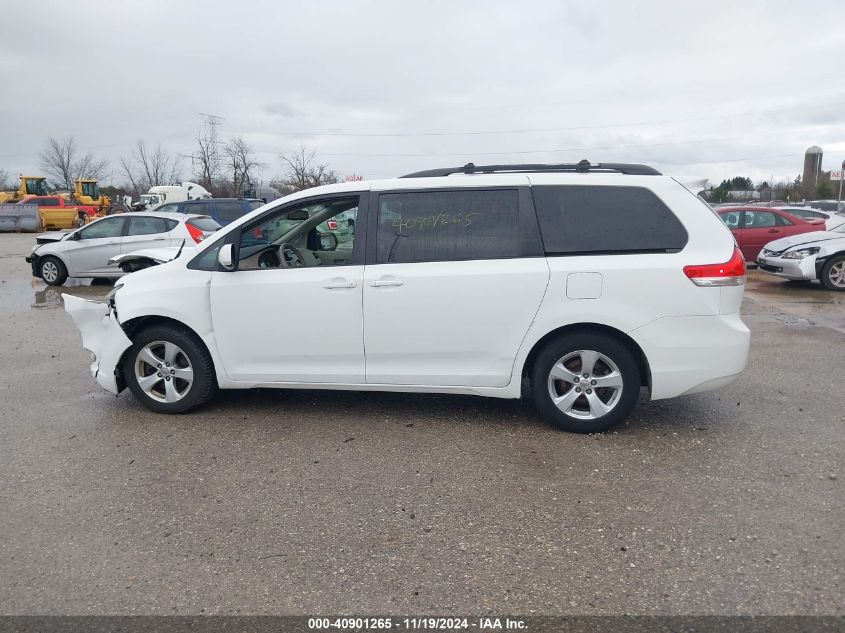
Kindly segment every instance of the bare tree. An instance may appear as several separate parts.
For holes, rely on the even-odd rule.
[[[197,136],[197,150],[190,156],[192,163],[196,182],[209,191],[213,191],[216,183],[219,177],[217,173],[217,158],[211,141],[207,138]]]
[[[226,168],[230,175],[233,194],[237,196],[243,195],[245,185],[254,178],[263,165],[256,160],[252,147],[241,137],[234,136],[223,147],[223,152],[226,159]]]
[[[72,135],[61,139],[49,137],[45,146],[40,155],[40,166],[56,184],[69,190],[73,189],[75,181],[82,178],[98,180],[103,178],[107,171],[109,164],[106,159],[97,159],[92,152],[83,152],[79,147],[76,140]]]
[[[315,162],[315,152],[301,146],[297,151],[291,154],[282,154],[280,158],[286,171],[280,184],[286,189],[293,191],[298,191],[321,185],[339,182],[339,175],[327,165]]]
[[[10,173],[4,169],[0,169],[0,191],[10,189],[13,187],[12,182],[12,178]]]
[[[153,148],[148,147],[142,140],[138,140],[130,157],[121,157],[121,165],[131,187],[137,195],[148,191],[151,186],[172,184],[180,180],[180,165],[177,157],[172,156],[158,144]]]

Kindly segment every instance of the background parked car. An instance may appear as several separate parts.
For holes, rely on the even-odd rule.
[[[819,280],[826,289],[845,292],[845,223],[832,231],[814,232],[779,239],[765,245],[758,257],[757,262],[761,270],[792,280]]]
[[[26,261],[32,265],[33,275],[42,278],[48,285],[62,285],[68,277],[116,278],[126,273],[118,266],[108,261],[114,256],[148,248],[194,246],[221,227],[206,216],[183,215],[155,212],[140,212],[111,216],[94,221],[86,226],[71,232],[39,235],[38,243]]]
[[[776,208],[754,207],[736,207],[720,208],[716,211],[731,231],[746,260],[752,262],[756,261],[758,254],[765,244],[780,238],[824,229],[824,220],[816,218],[808,219],[801,218]]]
[[[803,219],[820,219],[824,220],[826,230],[832,230],[845,223],[845,214],[836,212],[819,210],[812,207],[786,206],[778,206],[777,208],[781,210]]]
[[[47,229],[67,229],[86,225],[87,220],[96,216],[98,207],[72,204],[63,197],[58,195],[46,195],[44,196],[26,196],[16,204],[21,205],[37,205],[42,225]]]
[[[807,203],[810,206],[816,209],[832,212],[841,212],[845,211],[845,201],[840,202],[836,200],[815,200]]]
[[[205,215],[210,217],[223,226],[264,205],[264,201],[259,199],[239,198],[208,198],[163,204],[156,209],[157,212],[172,212]]]

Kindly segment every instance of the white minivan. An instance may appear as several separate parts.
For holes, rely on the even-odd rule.
[[[82,332],[84,347],[92,352],[91,371],[100,385],[117,394],[127,385],[137,399],[154,412],[181,413],[209,401],[216,389],[268,387],[451,393],[507,398],[529,397],[546,419],[568,431],[597,433],[623,422],[644,388],[654,400],[718,388],[733,381],[745,369],[750,335],[739,314],[745,280],[745,263],[729,230],[708,206],[673,179],[645,165],[579,164],[475,166],[424,171],[392,180],[350,182],[303,190],[255,210],[198,245],[198,254],[124,276],[103,304],[65,295],[66,308]],[[344,234],[329,230],[337,216],[346,219]]]

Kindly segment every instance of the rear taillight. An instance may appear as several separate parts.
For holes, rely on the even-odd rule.
[[[192,239],[197,243],[199,243],[205,239],[205,236],[202,230],[194,226],[190,222],[186,223],[186,227]]]
[[[338,229],[338,224],[336,220],[328,220],[327,223],[328,229],[333,231]]]
[[[745,284],[746,268],[744,258],[739,248],[735,247],[732,258],[726,263],[685,266],[683,270],[686,276],[694,283],[699,286],[733,286]]]

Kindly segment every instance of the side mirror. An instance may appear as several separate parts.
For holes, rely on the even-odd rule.
[[[333,251],[337,249],[338,245],[338,241],[337,236],[332,233],[321,233],[320,236],[321,250],[326,251]]]
[[[218,262],[226,271],[233,271],[235,268],[233,261],[233,245],[231,244],[226,244],[221,247],[218,253]]]

